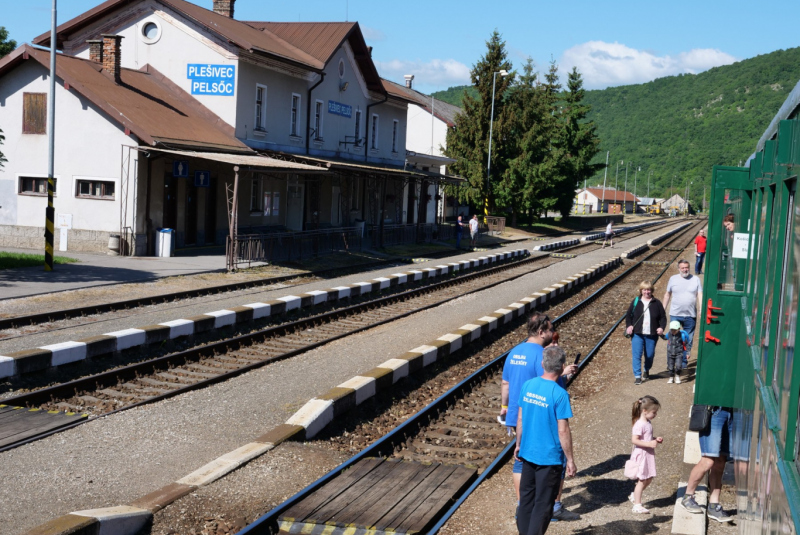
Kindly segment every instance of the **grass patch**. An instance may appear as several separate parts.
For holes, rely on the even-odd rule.
[[[29,267],[44,266],[44,255],[21,253],[0,252],[0,270],[24,267]],[[79,262],[74,258],[59,256],[54,257],[54,264],[62,264]]]

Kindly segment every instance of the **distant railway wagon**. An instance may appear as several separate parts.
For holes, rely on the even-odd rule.
[[[710,213],[708,224],[708,249],[705,273],[704,304],[698,327],[699,351],[695,403],[734,408],[731,450],[736,476],[739,533],[769,533],[796,534],[800,525],[800,414],[797,407],[800,390],[800,366],[794,366],[794,354],[798,321],[798,295],[800,291],[800,208],[796,198],[800,150],[800,89],[799,83],[757,145],[757,152],[750,158],[748,167],[714,167]]]

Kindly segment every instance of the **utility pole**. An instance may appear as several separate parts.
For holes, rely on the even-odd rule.
[[[647,190],[647,197],[651,196],[650,195],[650,179],[652,175],[653,171],[654,170],[650,170],[648,175]]]
[[[617,202],[618,180],[618,176],[619,164],[621,163],[625,164],[623,160],[619,160],[621,161],[618,161],[616,166],[615,183],[615,194],[614,201],[615,207]]]
[[[605,195],[606,183],[608,164],[609,155],[610,151],[607,151],[606,163],[605,168],[604,176],[603,191],[600,210],[600,213],[603,213],[604,209],[604,201]]]
[[[47,124],[48,140],[48,169],[47,200],[45,234],[45,262],[44,269],[49,272],[53,270],[54,242],[54,191],[55,187],[54,176],[54,135],[55,101],[56,53],[57,0],[52,0],[51,38],[50,63],[50,71]]]
[[[703,202],[703,211],[705,214],[706,210],[706,187],[704,184]]]
[[[636,188],[637,184],[638,171],[641,170],[641,166],[637,166],[636,170],[635,171],[634,194],[633,194],[635,199],[634,202],[634,213],[637,213],[637,206],[638,200],[636,195],[637,187]]]
[[[625,182],[624,190],[625,192],[623,203],[624,207],[623,213],[627,213],[627,185],[628,171],[630,166],[630,162],[629,161],[626,167]]]

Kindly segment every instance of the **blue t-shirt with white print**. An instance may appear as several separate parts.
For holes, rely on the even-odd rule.
[[[518,399],[523,384],[530,379],[541,376],[544,372],[542,363],[543,355],[543,346],[532,342],[523,342],[512,349],[509,353],[504,364],[502,379],[509,383],[509,391],[508,410],[506,416],[506,426],[516,427],[518,415]],[[564,387],[564,378],[559,376],[558,383]]]
[[[524,383],[518,402],[522,415],[522,426],[519,456],[529,462],[542,466],[563,465],[565,461],[565,457],[558,434],[558,420],[567,419],[573,417],[569,396],[566,390],[553,381],[538,377]]]

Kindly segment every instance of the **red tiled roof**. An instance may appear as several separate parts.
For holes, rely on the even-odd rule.
[[[184,15],[190,19],[223,37],[239,47],[256,53],[260,53],[303,66],[312,70],[319,71],[324,67],[324,63],[302,50],[282,39],[268,30],[260,30],[240,21],[232,19],[183,0],[154,0]],[[64,36],[74,33],[92,23],[129,4],[132,4],[142,0],[108,0],[98,6],[58,26],[57,31],[58,48],[63,47]],[[50,33],[46,32],[35,38],[32,43],[44,46],[50,46]]]
[[[586,188],[585,190],[581,190],[579,193],[586,191],[600,199],[610,200],[614,201],[615,200],[619,202],[626,201],[636,202],[637,198],[629,192],[610,189],[606,189],[604,194],[604,190],[601,188]]]
[[[132,133],[144,143],[153,146],[157,144],[178,145],[185,147],[199,147],[241,152],[252,151],[233,135],[216,125],[222,121],[187,93],[164,82],[158,74],[128,69],[121,69],[121,84],[115,83],[112,77],[102,71],[101,64],[77,57],[58,55],[56,65],[57,76],[73,90],[82,95],[103,111],[114,121]],[[24,61],[31,59],[36,61],[46,68],[49,66],[50,52],[23,45],[0,61],[0,77]]]

